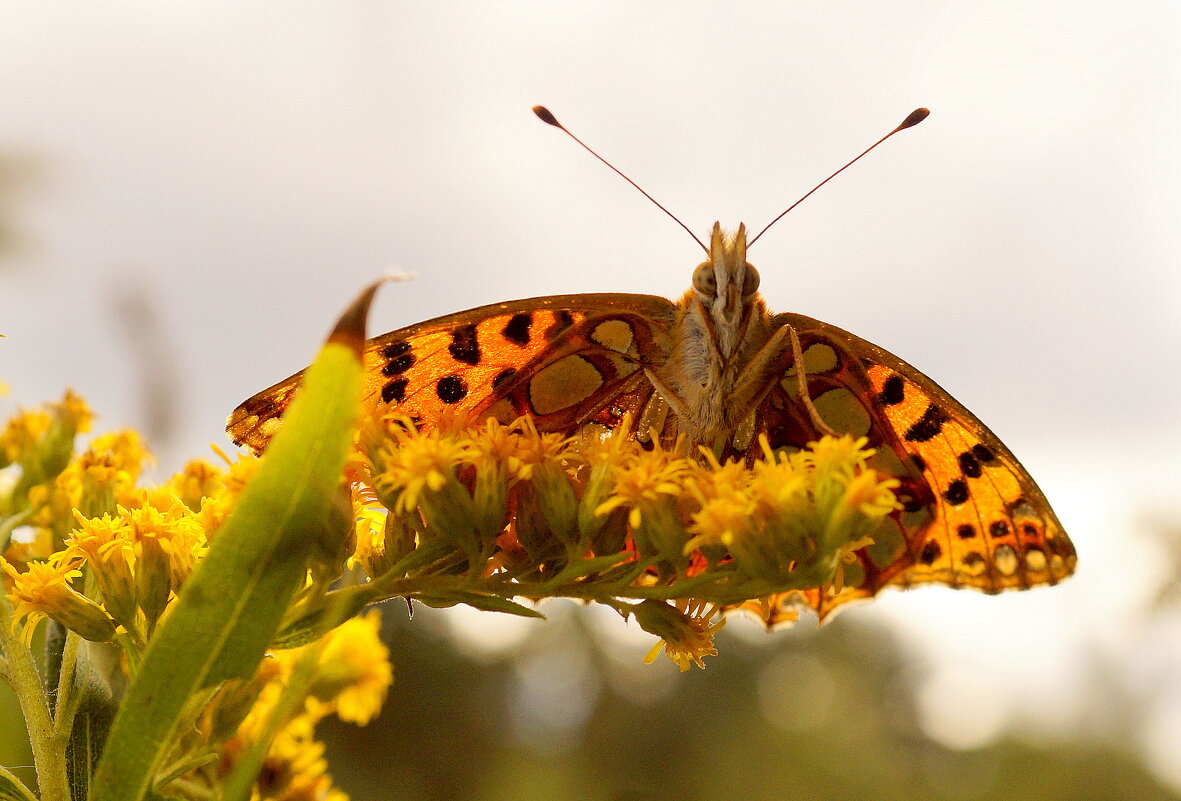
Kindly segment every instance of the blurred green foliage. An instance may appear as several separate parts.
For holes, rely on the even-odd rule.
[[[1157,781],[1132,752],[1088,741],[1034,742],[1009,733],[985,748],[964,752],[948,749],[921,731],[914,692],[923,670],[886,631],[847,614],[820,630],[807,620],[794,630],[772,634],[760,645],[723,631],[718,656],[709,660],[707,669],[679,675],[667,665],[624,665],[604,651],[582,614],[556,614],[553,604],[543,609],[552,619],[538,624],[524,644],[488,661],[464,656],[441,630],[442,613],[418,607],[412,621],[399,603],[383,607],[396,677],[382,717],[363,729],[326,724],[329,765],[338,785],[356,801],[369,799],[498,801],[676,799],[879,799],[971,799],[975,801],[1174,799],[1180,797]]]

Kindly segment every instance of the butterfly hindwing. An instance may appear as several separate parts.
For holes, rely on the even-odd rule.
[[[796,328],[801,341],[809,394],[822,418],[838,432],[865,436],[878,452],[871,465],[900,478],[899,498],[904,506],[874,536],[875,544],[857,552],[857,562],[846,574],[846,585],[837,593],[813,591],[807,599],[821,616],[847,601],[874,595],[883,587],[936,583],[993,592],[1059,582],[1074,570],[1075,551],[1039,488],[1010,451],[971,413],[925,375],[883,349],[838,328],[799,315],[787,314],[775,318]],[[800,447],[818,436],[798,395],[798,380],[792,367],[760,405],[756,425],[775,447]]]
[[[637,415],[652,391],[642,370],[664,359],[676,307],[667,299],[654,296],[619,294],[589,294],[536,298],[490,305],[416,324],[369,340],[365,353],[366,393],[427,426],[444,419],[476,420],[492,416],[507,421],[525,414],[531,415],[541,430],[573,434],[583,424],[596,422],[613,428],[627,410]],[[242,403],[231,416],[227,427],[234,441],[261,451],[278,425],[278,420],[297,391],[301,374],[296,374]]]

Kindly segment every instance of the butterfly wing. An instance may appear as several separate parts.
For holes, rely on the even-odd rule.
[[[673,302],[656,296],[611,293],[543,297],[489,305],[423,322],[370,339],[365,351],[367,398],[379,398],[427,427],[446,418],[473,420],[494,416],[506,421],[529,413],[542,431],[572,433],[584,425],[597,423],[613,428],[628,411],[638,416],[653,391],[642,370],[667,358],[668,336],[677,311]],[[234,442],[261,452],[279,426],[282,415],[297,392],[303,373],[298,373],[244,401],[230,416],[226,428]]]
[[[774,317],[775,325],[790,324],[800,337],[809,394],[824,421],[839,432],[865,436],[878,451],[870,465],[900,478],[899,498],[903,505],[874,535],[874,545],[855,552],[856,562],[845,566],[845,582],[841,590],[810,591],[804,600],[823,617],[848,601],[872,596],[887,585],[904,587],[928,583],[974,588],[989,593],[1056,583],[1074,571],[1075,550],[1039,487],[1014,456],[984,424],[928,377],[887,351],[841,329],[801,315],[783,314]],[[798,396],[798,380],[793,366],[773,386],[756,411],[755,429],[766,434],[772,447],[800,447],[819,436]],[[796,597],[782,596],[751,608],[771,623],[791,618]],[[754,457],[759,445],[752,441],[739,456]]]

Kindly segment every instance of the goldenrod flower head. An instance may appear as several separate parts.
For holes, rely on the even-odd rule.
[[[531,479],[535,465],[558,461],[563,455],[567,441],[564,436],[553,434],[541,434],[530,417],[524,415],[506,426],[493,418],[487,419],[482,426],[469,432],[465,443],[468,447],[464,460],[478,469],[497,468],[504,473],[506,479],[512,482]]]
[[[119,507],[119,515],[128,525],[135,554],[138,560],[150,559],[157,551],[167,557],[168,581],[175,591],[192,571],[195,559],[202,554],[205,544],[204,532],[199,522],[177,498],[169,493],[143,491],[140,506],[130,509]]]
[[[689,531],[697,535],[683,548],[687,553],[709,544],[718,544],[729,547],[737,534],[742,534],[752,527],[755,518],[756,504],[750,493],[736,487],[727,492],[720,492],[705,502],[700,510],[692,514],[692,524]]]
[[[375,489],[393,502],[386,506],[398,514],[405,514],[417,507],[424,491],[439,491],[454,475],[456,467],[463,462],[467,451],[466,443],[452,435],[445,434],[437,428],[423,433],[407,420],[404,426],[391,427],[392,439],[380,447],[376,466],[379,471],[373,477]]]
[[[56,476],[68,461],[76,433],[89,430],[92,416],[84,401],[72,391],[67,390],[62,400],[37,409],[22,410],[8,420],[0,436],[0,468],[19,461],[25,468],[33,473],[32,484]]]
[[[128,428],[98,435],[92,439],[83,457],[96,461],[105,461],[116,469],[129,475],[134,479],[139,477],[145,465],[153,463],[154,459],[138,431]]]
[[[350,566],[359,566],[371,579],[383,575],[390,566],[386,560],[385,528],[387,515],[385,510],[365,507],[355,510],[355,535],[356,543],[354,552],[350,558]]]
[[[130,526],[120,517],[107,516],[87,518],[76,511],[75,515],[79,524],[67,537],[64,557],[68,559],[81,558],[91,565],[106,607],[114,619],[129,631],[135,631],[137,610],[136,589],[133,569],[135,558]]]
[[[298,716],[278,732],[267,754],[257,787],[259,801],[320,801],[324,799],[341,799],[347,801],[347,796],[333,787],[331,777],[327,772],[328,765],[324,755],[325,746],[314,739],[314,721],[307,716]]]
[[[655,601],[645,601],[632,608],[638,622],[643,629],[660,637],[660,641],[653,647],[645,658],[645,663],[651,664],[663,649],[670,659],[676,663],[682,672],[688,671],[693,664],[704,669],[704,657],[718,654],[713,642],[714,634],[724,626],[725,620],[716,614],[716,607],[705,610],[691,608],[679,609],[666,603]]]
[[[655,447],[651,450],[635,450],[612,469],[614,484],[611,496],[595,509],[597,515],[606,515],[616,508],[625,507],[629,509],[628,524],[635,529],[641,525],[644,511],[649,511],[662,501],[677,498],[685,489],[687,476],[695,467],[694,463],[670,450]]]
[[[319,664],[309,692],[317,700],[329,704],[340,719],[365,726],[380,710],[392,680],[392,670],[388,657],[388,650],[380,639],[380,614],[374,609],[363,616],[352,618],[325,636],[320,646]]]
[[[50,617],[89,640],[102,642],[111,639],[115,632],[115,625],[102,607],[70,587],[70,580],[82,576],[75,561],[56,560],[29,563],[27,572],[21,573],[0,557],[0,566],[12,581],[11,591],[7,595],[16,608],[12,623],[14,633],[21,625],[21,639],[26,646],[30,645],[36,625],[46,617]]]
[[[240,494],[248,482],[256,473],[261,462],[257,457],[241,453],[236,460],[232,461],[215,446],[214,450],[223,458],[229,469],[219,477],[225,488],[214,494],[205,496],[201,503],[197,519],[204,531],[206,539],[211,539],[231,512]]]
[[[60,415],[67,424],[76,432],[83,433],[89,431],[93,420],[93,414],[86,401],[71,389],[67,389],[61,402],[56,405]]]
[[[843,502],[848,507],[856,509],[862,514],[868,517],[883,517],[900,507],[893,490],[901,485],[897,479],[882,474],[873,469],[865,468],[850,479],[846,487]]]
[[[0,467],[19,461],[24,453],[36,444],[48,430],[52,421],[50,413],[46,409],[39,408],[20,411],[6,422],[4,429],[0,433]]]
[[[193,459],[186,462],[181,472],[175,474],[166,482],[165,487],[172,492],[191,510],[195,512],[200,510],[204,499],[215,497],[226,489],[225,473],[206,459]]]
[[[795,583],[801,588],[831,582],[834,571],[842,572],[840,560],[868,543],[862,539],[879,520],[898,506],[891,490],[899,484],[865,465],[872,452],[864,438],[823,437],[806,450],[792,453],[770,451],[765,438],[761,440],[765,457],[747,468],[737,464],[719,465],[697,477],[691,487],[701,509],[691,515],[690,533],[694,535],[684,549],[715,548],[710,557],[716,560],[717,549],[724,547],[741,573],[764,582],[768,588]]]
[[[85,451],[70,462],[57,478],[56,485],[68,496],[70,505],[89,516],[112,512],[118,504],[130,505],[135,502],[136,484],[143,467],[152,458],[138,433],[130,428],[96,436]]]
[[[809,449],[804,453],[809,453],[818,470],[832,469],[848,474],[865,468],[869,458],[875,454],[875,449],[867,447],[869,440],[864,436],[855,437],[849,433],[838,436],[823,436],[817,441],[809,443]]]

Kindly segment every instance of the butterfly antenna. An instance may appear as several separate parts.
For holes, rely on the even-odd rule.
[[[812,189],[775,218],[756,235],[748,241],[747,248],[752,245],[773,225],[812,194],[824,185],[883,142],[900,131],[918,124],[928,116],[930,112],[927,108],[918,108],[909,114],[903,122]]]
[[[577,143],[621,177],[647,198],[651,202],[683,228],[702,248],[708,254],[710,249],[679,219],[631,179],[577,137],[558,121],[555,117],[546,107],[538,105],[532,109],[536,116],[544,122],[563,131]]]

